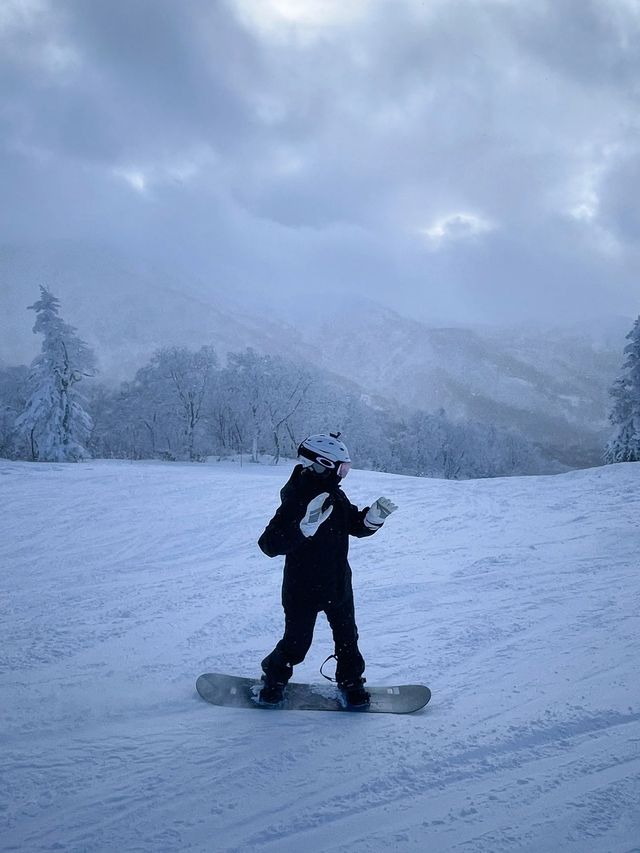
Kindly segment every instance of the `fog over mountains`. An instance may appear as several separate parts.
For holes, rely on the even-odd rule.
[[[362,386],[404,405],[429,410],[444,408],[453,418],[467,418],[518,430],[567,465],[597,464],[603,437],[607,433],[608,390],[621,364],[620,344],[631,322],[611,323],[621,329],[599,337],[588,329],[550,329],[432,328],[383,309],[370,307],[353,323],[339,321],[326,328],[318,347],[326,364],[343,363],[345,372]]]
[[[330,290],[308,294],[304,301],[245,290],[235,282],[206,282],[167,267],[158,268],[105,247],[59,243],[35,248],[21,244],[0,248],[1,315],[0,362],[7,364],[28,363],[39,349],[39,339],[31,333],[34,315],[25,308],[36,300],[40,283],[50,288],[61,301],[61,314],[97,352],[101,381],[113,384],[132,377],[157,347],[214,345],[220,356],[251,346],[257,351],[310,362],[358,387],[369,399],[400,412],[409,407],[433,411],[443,407],[453,418],[468,418],[518,430],[552,456],[569,466],[599,464],[602,443],[607,433],[608,391],[621,366],[624,338],[632,323],[632,318],[604,318],[600,324],[571,326],[571,318],[558,318],[557,328],[468,328],[416,321],[376,302],[348,297]]]

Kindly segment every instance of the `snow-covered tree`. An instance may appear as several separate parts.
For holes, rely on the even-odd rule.
[[[217,364],[217,357],[212,347],[204,346],[200,350],[193,352],[183,347],[171,347],[160,350],[154,357],[152,365],[159,377],[167,382],[169,392],[176,405],[176,412],[180,418],[180,432],[181,454],[192,461],[196,459],[195,445],[196,431],[203,412],[203,404]]]
[[[242,352],[228,354],[228,365],[223,373],[221,387],[227,389],[226,398],[232,400],[237,429],[243,443],[251,448],[251,459],[257,462],[260,452],[272,452],[276,463],[283,453],[291,453],[296,445],[293,425],[295,416],[303,411],[310,390],[314,383],[314,378],[311,372],[300,368],[293,363],[277,357],[259,354],[250,348]]]
[[[28,368],[24,366],[0,367],[0,457],[11,458],[19,458],[25,455],[24,441],[19,439],[15,427],[16,418],[24,410],[26,403],[25,395],[28,375]]]
[[[32,363],[28,381],[28,394],[25,409],[16,420],[16,430],[28,444],[29,454],[33,460],[62,462],[79,460],[90,456],[86,448],[92,428],[92,419],[83,406],[84,402],[76,386],[83,378],[95,376],[95,362],[92,350],[77,336],[75,328],[65,323],[59,316],[59,301],[46,287],[40,287],[41,298],[28,308],[37,314],[33,332],[44,335],[41,352]]]
[[[313,385],[313,376],[308,372],[292,365],[279,358],[265,357],[265,373],[269,392],[266,397],[265,404],[275,463],[278,462],[282,453],[292,453],[299,443],[295,438],[293,420],[296,413],[304,411],[309,391]]]
[[[133,382],[123,384],[120,394],[106,413],[107,418],[119,434],[117,444],[132,458],[152,457],[156,458],[197,460],[209,451],[203,429],[204,403],[215,375],[217,358],[213,348],[206,346],[195,352],[183,347],[165,347],[156,351],[148,364],[138,370]]]
[[[640,461],[640,315],[636,320],[632,329],[626,337],[629,342],[624,351],[626,357],[620,377],[616,380],[610,391],[614,403],[609,418],[615,429],[613,434],[606,447],[604,457],[606,464],[622,462]]]

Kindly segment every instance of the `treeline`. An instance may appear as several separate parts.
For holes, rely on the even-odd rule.
[[[225,366],[220,366],[213,348],[204,347],[196,351],[174,347],[158,350],[148,365],[138,371],[134,380],[113,393],[102,387],[94,388],[88,405],[94,424],[89,446],[92,456],[202,461],[206,457],[245,454],[255,462],[267,453],[276,463],[280,457],[293,457],[301,440],[310,433],[340,428],[358,466],[377,470],[447,478],[486,477],[526,472],[540,467],[540,458],[519,436],[475,423],[453,423],[443,411],[435,414],[416,412],[402,419],[369,404],[358,392],[311,369],[274,356],[256,354],[253,350],[228,354]]]
[[[242,454],[255,461],[268,454],[276,463],[280,457],[294,457],[299,442],[308,434],[336,428],[341,430],[359,468],[452,479],[532,473],[545,467],[538,453],[519,435],[477,423],[451,421],[443,410],[436,413],[415,412],[401,418],[369,404],[360,394],[341,383],[278,357],[261,355],[251,350],[229,354],[223,367],[211,346],[194,351],[184,348],[170,347],[159,350],[133,379],[115,390],[89,379],[81,403],[93,422],[86,444],[86,457],[202,461],[211,456],[220,457]],[[26,435],[14,427],[27,402],[29,370],[24,367],[0,369],[0,455],[8,458],[39,459]]]
[[[40,300],[31,307],[38,314],[34,331],[44,335],[42,352],[31,367],[0,368],[0,456],[38,461],[74,461],[89,457],[202,461],[210,457],[245,456],[255,462],[267,455],[276,462],[282,457],[294,457],[299,443],[309,433],[340,429],[358,467],[390,472],[452,479],[537,473],[550,466],[521,435],[479,423],[451,421],[444,411],[395,414],[370,402],[355,386],[281,357],[258,354],[251,349],[228,354],[223,364],[211,345],[194,350],[183,347],[163,347],[127,382],[115,389],[96,382],[93,353],[58,316],[58,301],[43,287]]]

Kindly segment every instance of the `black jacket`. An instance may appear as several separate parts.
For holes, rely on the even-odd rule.
[[[322,477],[298,464],[281,491],[281,504],[258,541],[259,547],[269,558],[285,554],[285,560],[282,598],[285,609],[300,606],[314,607],[319,610],[345,602],[352,595],[351,582],[351,571],[348,561],[349,534],[360,538],[371,535],[375,532],[364,525],[364,520],[368,507],[360,510],[350,502],[340,487],[340,481],[333,471]],[[330,493],[322,508],[333,505],[332,513],[312,537],[307,538],[302,534],[299,525],[311,500],[322,492]]]

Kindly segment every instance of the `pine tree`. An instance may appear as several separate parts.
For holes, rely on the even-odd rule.
[[[626,357],[621,375],[613,385],[610,392],[613,399],[613,404],[609,419],[615,427],[615,431],[606,447],[604,458],[607,464],[622,462],[640,461],[640,315],[626,338],[631,342],[623,349]]]
[[[75,387],[82,378],[95,375],[95,362],[92,350],[78,337],[74,328],[58,317],[59,301],[46,287],[40,287],[41,298],[28,308],[37,314],[33,332],[44,336],[41,352],[32,363],[28,383],[29,392],[25,409],[16,421],[16,428],[28,442],[32,459],[39,461],[76,461],[89,456],[86,446],[92,429],[92,419],[82,406],[83,400]]]

